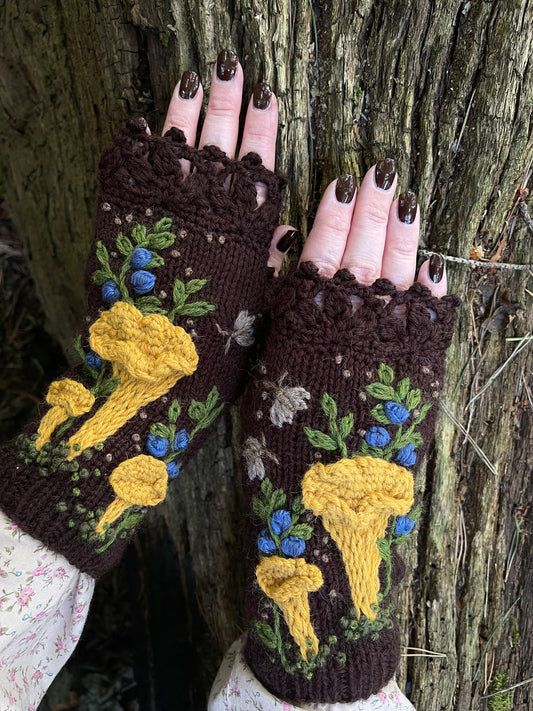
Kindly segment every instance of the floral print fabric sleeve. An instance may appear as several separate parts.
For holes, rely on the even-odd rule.
[[[247,663],[268,692],[296,705],[354,703],[380,694],[392,680],[399,660],[400,641],[398,632],[395,587],[404,575],[404,565],[399,553],[421,515],[414,491],[414,475],[432,440],[444,372],[444,355],[452,335],[458,298],[451,296],[436,300],[421,283],[401,292],[384,278],[362,287],[346,269],[327,280],[311,263],[303,263],[280,282],[271,306],[271,329],[243,400],[243,476],[249,523],[244,534],[248,567],[246,592],[249,629],[244,654]]]
[[[265,290],[271,275],[267,265],[270,244],[279,213],[285,179],[264,167],[258,155],[251,153],[236,162],[212,145],[199,150],[187,145],[184,134],[174,127],[164,137],[150,136],[142,120],[131,121],[118,131],[113,145],[101,157],[99,172],[100,189],[96,218],[96,240],[87,265],[87,329],[75,342],[81,366],[50,386],[38,425],[30,428],[1,453],[7,469],[0,481],[0,509],[27,532],[95,578],[116,564],[146,510],[164,500],[168,484],[202,443],[212,422],[240,393],[256,331],[265,310]],[[265,185],[267,199],[258,206],[256,184]],[[185,163],[192,168],[186,176],[181,170]]]
[[[25,709],[35,711],[50,684],[71,655],[81,634],[87,615],[94,588],[94,578],[76,569],[61,555],[55,553],[27,534],[0,512],[0,709]]]

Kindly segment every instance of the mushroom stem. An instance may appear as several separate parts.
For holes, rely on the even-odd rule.
[[[302,482],[303,503],[317,516],[321,516],[323,525],[336,543],[342,555],[351,590],[352,600],[358,615],[362,612],[368,619],[375,619],[377,613],[372,608],[378,601],[380,556],[377,541],[384,537],[390,515],[405,515],[413,505],[413,476],[407,469],[381,459],[370,457],[357,457],[353,459],[344,459],[326,466],[319,463],[307,471]]]
[[[95,532],[100,535],[105,533],[104,524],[109,525],[119,518],[125,510],[132,505],[128,502],[117,497],[108,507],[95,528]]]
[[[59,406],[54,406],[43,416],[38,429],[38,437],[34,444],[37,451],[40,451],[45,444],[50,441],[52,435],[55,429],[65,421],[68,417],[68,415],[64,408],[58,405]]]

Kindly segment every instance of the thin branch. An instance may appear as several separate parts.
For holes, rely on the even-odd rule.
[[[461,263],[474,267],[482,267],[490,269],[507,269],[512,270],[527,271],[533,268],[533,264],[515,264],[503,262],[494,262],[479,260],[474,260],[440,253],[424,249],[419,249],[419,254],[426,257],[430,257],[434,255],[439,255],[446,261]]]
[[[514,685],[501,690],[496,691],[484,696],[481,696],[482,699],[493,697],[499,694],[505,693],[527,684],[533,682],[533,677],[525,680]]]
[[[440,398],[440,404],[444,412],[470,443],[480,458],[494,475],[498,476],[498,471],[468,432],[462,424],[457,419],[453,414],[445,402]]]

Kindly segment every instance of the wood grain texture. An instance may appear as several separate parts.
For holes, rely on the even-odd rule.
[[[244,67],[247,97],[257,79],[271,81],[280,102],[279,167],[288,174],[290,184],[284,219],[306,232],[322,188],[342,171],[361,176],[378,158],[387,155],[397,159],[401,187],[418,190],[423,217],[423,240],[427,248],[467,258],[474,243],[501,261],[531,263],[531,234],[519,214],[518,199],[533,159],[532,3],[528,0],[458,1],[353,0],[334,4],[316,0],[232,0],[172,0],[39,3],[34,0],[11,0],[0,7],[0,19],[5,29],[0,50],[0,135],[7,201],[19,227],[52,328],[66,347],[74,334],[82,312],[82,264],[90,243],[96,158],[117,122],[128,116],[144,114],[154,129],[161,128],[167,101],[183,69],[198,70],[206,87],[218,50],[226,44],[238,52]],[[505,669],[511,685],[533,676],[532,631],[533,583],[530,565],[531,445],[532,350],[528,345],[468,408],[467,404],[511,354],[518,338],[533,331],[531,276],[526,272],[478,270],[449,262],[451,289],[465,295],[461,318],[449,357],[448,380],[443,400],[468,433],[466,438],[444,413],[440,417],[435,448],[429,462],[423,521],[416,546],[409,553],[414,574],[401,593],[405,644],[446,654],[443,658],[405,657],[400,682],[410,682],[414,704],[423,711],[486,709],[489,673]],[[237,508],[238,487],[224,429],[179,482],[161,513],[178,560],[174,581],[188,607],[190,645],[195,644],[195,616],[200,610],[211,632],[209,647],[216,658],[240,628],[240,570],[237,550],[242,517]],[[512,709],[523,711],[532,707],[532,684],[516,689]],[[522,520],[517,554],[509,571],[506,563],[517,520]],[[474,451],[473,439],[497,470],[492,472]],[[491,317],[497,309],[511,313],[510,324]],[[483,651],[487,641],[517,597],[516,605]],[[211,665],[202,680],[207,689]],[[156,690],[149,705],[157,709]]]

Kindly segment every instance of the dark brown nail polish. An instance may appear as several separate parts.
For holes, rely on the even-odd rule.
[[[336,198],[340,203],[347,204],[351,202],[355,193],[356,185],[354,176],[349,174],[344,174],[337,179],[335,191]]]
[[[439,283],[442,279],[444,272],[445,266],[445,262],[441,254],[434,254],[430,257],[428,269],[430,279],[434,284]]]
[[[416,194],[409,190],[400,194],[398,201],[398,216],[400,221],[406,224],[411,224],[415,220],[418,202]]]
[[[238,59],[236,54],[230,50],[224,49],[219,54],[217,58],[217,77],[223,81],[229,81],[233,79],[235,75],[238,63]]]
[[[179,96],[184,99],[192,99],[196,96],[199,86],[199,76],[195,72],[187,70],[183,74],[181,78],[179,92]]]
[[[393,183],[396,173],[395,161],[392,159],[387,158],[383,159],[380,159],[376,165],[375,170],[375,182],[377,187],[383,190],[389,190]]]
[[[288,252],[297,239],[301,239],[302,235],[298,230],[288,230],[281,238],[278,242],[276,246],[277,250],[283,253]]]
[[[269,84],[264,82],[260,82],[255,85],[253,93],[253,106],[258,109],[262,110],[266,110],[270,105],[272,94],[272,90]]]

